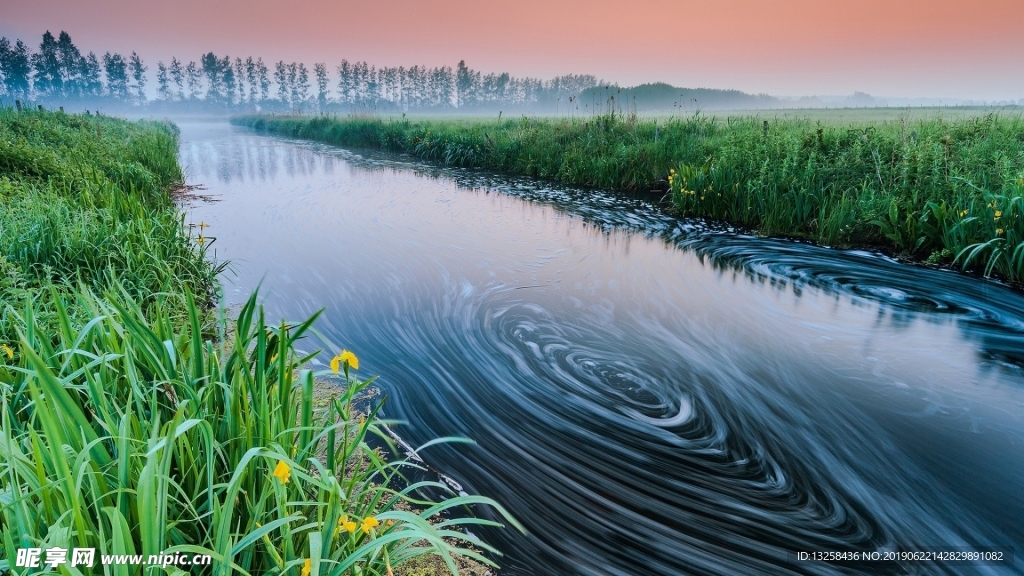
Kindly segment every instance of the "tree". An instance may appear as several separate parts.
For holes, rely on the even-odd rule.
[[[236,89],[236,93],[235,100],[240,104],[244,102],[246,97],[246,93],[244,89],[244,84],[246,77],[246,70],[243,61],[237,56],[234,63],[234,77]]]
[[[99,61],[95,53],[90,52],[87,57],[83,58],[81,62],[82,70],[81,74],[83,90],[83,95],[94,98],[102,96],[103,92],[103,85],[101,77],[102,68]]]
[[[115,100],[125,102],[129,100],[128,74],[128,63],[120,54],[107,52],[103,57],[103,66],[106,77],[108,95]]]
[[[170,91],[168,70],[162,61],[158,61],[158,66],[157,79],[158,87],[157,91],[159,99],[166,101],[170,99]]]
[[[326,108],[329,92],[329,80],[325,63],[315,63],[314,68],[316,77],[318,92],[317,100],[319,109],[320,112],[324,112]]]
[[[456,85],[457,93],[456,98],[458,107],[463,107],[480,102],[481,73],[468,68],[463,60],[457,65],[456,76]]]
[[[180,61],[178,61],[176,57],[172,57],[172,59],[169,70],[171,80],[172,80],[175,86],[175,99],[182,99],[184,96],[184,72]]]
[[[347,104],[352,103],[353,99],[353,95],[352,68],[350,64],[347,60],[343,59],[341,63],[338,67],[339,77],[338,86],[339,94],[338,99],[340,103]]]
[[[43,36],[38,52],[32,55],[31,59],[34,73],[33,78],[33,87],[38,97],[43,98],[60,96],[63,86],[62,78],[58,53],[57,41],[50,32],[46,31]]]
[[[202,76],[198,67],[194,61],[190,61],[185,70],[185,75],[189,93],[189,99],[193,101],[197,100],[202,86]]]
[[[130,96],[135,105],[143,105],[147,100],[145,89],[147,79],[145,73],[148,69],[134,50],[129,57],[129,69],[132,79],[131,92]]]
[[[202,69],[202,73],[205,77],[207,82],[207,91],[205,99],[209,102],[222,102],[225,98],[223,78],[223,73],[221,65],[222,61],[214,53],[210,52],[201,57],[200,64]]]
[[[246,77],[249,87],[248,103],[253,106],[258,100],[259,92],[259,88],[257,72],[257,65],[250,56],[246,58],[245,65]]]
[[[84,60],[79,50],[74,44],[67,32],[61,30],[56,45],[56,55],[58,68],[61,81],[61,96],[65,98],[74,98],[83,96],[84,89],[82,74]]]
[[[282,104],[287,105],[289,100],[288,68],[283,61],[280,61],[275,64],[274,79],[278,87],[278,99]]]
[[[11,98],[27,99],[30,95],[31,85],[30,73],[32,68],[30,62],[31,58],[29,49],[20,39],[12,46],[7,38],[0,38],[0,74],[3,78],[4,92]]]
[[[219,63],[219,67],[222,75],[223,93],[224,103],[230,106],[233,104],[236,91],[236,78],[229,57],[225,56]]]
[[[268,67],[263,63],[262,58],[259,58],[256,63],[256,73],[260,89],[260,103],[266,102],[269,98],[271,83],[268,74]]]

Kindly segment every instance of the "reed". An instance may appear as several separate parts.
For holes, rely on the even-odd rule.
[[[928,118],[847,124],[814,122],[795,118],[766,120],[755,116],[718,118],[701,115],[663,120],[646,119],[633,114],[610,114],[571,118],[526,118],[499,120],[253,116],[234,117],[234,123],[278,134],[344,145],[398,151],[448,165],[473,167],[555,180],[577,186],[667,192],[680,215],[727,221],[764,234],[802,237],[833,246],[871,246],[916,260],[957,266],[1017,281],[1024,280],[1024,122],[1019,116],[990,115],[952,119]]]

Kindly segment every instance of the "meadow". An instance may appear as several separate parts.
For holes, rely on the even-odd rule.
[[[355,377],[360,364],[354,352],[337,351],[330,369],[317,374],[305,368],[314,355],[298,354],[295,342],[307,337],[317,317],[298,322],[269,323],[255,293],[230,320],[215,304],[216,266],[206,256],[210,243],[203,226],[185,222],[170,193],[184,180],[177,159],[177,131],[172,125],[50,112],[0,110],[0,450],[0,571],[23,575],[38,570],[17,566],[18,550],[95,548],[94,570],[114,574],[140,573],[141,569],[127,566],[98,567],[102,555],[211,555],[213,562],[203,574],[389,574],[404,563],[435,555],[454,574],[460,557],[491,564],[480,552],[496,552],[460,527],[495,523],[464,516],[471,506],[498,506],[484,497],[460,496],[435,503],[421,499],[421,490],[447,491],[440,483],[405,480],[418,466],[389,450],[378,403],[362,400],[374,380]],[[93,573],[89,568],[61,565],[66,574]]]
[[[233,123],[281,135],[356,147],[366,147],[401,152],[446,165],[471,167],[553,180],[575,186],[658,192],[654,200],[667,192],[675,211],[680,215],[728,222],[762,234],[798,237],[837,247],[871,247],[917,261],[954,266],[1018,282],[1024,279],[1024,119],[1018,114],[907,115],[832,122],[782,115],[781,111],[756,115],[715,117],[698,113],[687,117],[651,118],[619,113],[561,118],[456,119],[251,115],[232,118]]]

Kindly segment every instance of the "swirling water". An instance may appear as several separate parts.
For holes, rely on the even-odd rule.
[[[427,166],[414,161],[274,138],[219,124],[184,124],[181,154],[192,184],[203,184],[214,201],[191,203],[190,222],[206,221],[217,257],[234,263],[225,279],[227,303],[238,302],[259,284],[271,316],[298,319],[327,307],[318,325],[330,348],[346,347],[359,353],[363,377],[377,373],[388,396],[386,415],[407,421],[401,432],[414,445],[438,436],[465,435],[478,443],[427,449],[423,456],[470,491],[495,497],[527,526],[528,536],[506,528],[481,535],[505,552],[502,574],[641,574],[1024,573],[1021,558],[1011,566],[904,565],[886,562],[845,568],[796,560],[794,551],[856,551],[968,545],[1014,546],[1024,552],[1024,296],[1005,287],[951,272],[905,266],[880,256],[746,236],[667,216],[647,199]]]

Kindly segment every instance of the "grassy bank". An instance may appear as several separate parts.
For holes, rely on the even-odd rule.
[[[722,220],[756,229],[761,233],[798,236],[837,246],[873,245],[913,259],[964,267],[1018,281],[1024,280],[1024,120],[1019,116],[991,115],[952,119],[906,119],[859,124],[825,124],[802,119],[716,118],[698,115],[683,119],[655,120],[613,114],[569,119],[448,120],[254,116],[236,117],[234,123],[278,134],[339,144],[399,151],[444,164],[479,168],[556,180],[571,185],[632,190],[668,189],[680,214]]]
[[[497,505],[485,498],[464,495],[435,504],[417,499],[419,488],[445,489],[440,484],[402,482],[402,474],[415,466],[367,445],[366,438],[380,433],[379,405],[356,411],[351,401],[373,382],[356,378],[357,356],[345,352],[320,376],[337,379],[345,391],[325,404],[314,399],[314,373],[303,369],[309,359],[294,350],[315,321],[269,323],[254,294],[232,321],[216,320],[210,309],[215,271],[203,256],[208,242],[182,220],[168,192],[181,182],[175,130],[172,126],[52,113],[0,111],[0,263],[0,306],[4,320],[0,346],[0,570],[22,575],[40,570],[16,566],[19,549],[53,550],[96,549],[91,569],[62,564],[64,574],[137,574],[144,569],[101,565],[103,555],[212,556],[210,567],[163,566],[168,573],[332,575],[385,575],[408,561],[434,555],[454,573],[457,558],[466,556],[487,563],[477,551],[491,549],[459,529],[461,525],[490,523],[462,516],[467,507]]]

